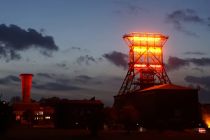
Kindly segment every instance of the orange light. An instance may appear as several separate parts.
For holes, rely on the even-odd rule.
[[[157,68],[161,68],[161,65],[150,65],[150,67]]]
[[[147,49],[147,47],[142,46],[133,46],[134,53],[135,52],[142,53],[146,51]],[[161,48],[157,47],[148,47],[149,48],[148,51],[152,53],[161,53],[162,52]]]
[[[134,52],[142,53],[146,51],[148,49],[146,47],[136,46],[134,46],[134,50],[133,48]]]
[[[129,40],[136,41],[141,41],[154,42],[160,41],[162,39],[159,37],[151,37],[147,36],[149,37],[139,36],[132,36],[127,38],[129,38]]]
[[[205,114],[204,113],[203,118],[208,128],[210,128],[210,115],[209,114]]]
[[[153,53],[161,53],[161,48],[157,48],[156,46],[156,48],[152,47],[148,49],[150,50],[149,51]]]
[[[142,68],[146,67],[146,64],[134,64],[134,68]]]

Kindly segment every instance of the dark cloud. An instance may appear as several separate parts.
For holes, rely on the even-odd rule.
[[[35,75],[42,77],[52,79],[54,75],[55,74],[42,73],[38,73]]]
[[[184,24],[189,23],[195,23],[199,24],[206,25],[206,20],[202,18],[199,16],[198,15],[193,9],[185,9],[181,10],[178,10],[174,11],[170,14],[167,15],[166,20],[168,23],[172,23],[174,26],[174,28],[188,35],[194,36],[198,36],[197,34],[189,30],[185,29]]]
[[[85,63],[86,65],[90,65],[91,62],[96,63],[97,63],[97,61],[93,56],[85,55],[86,56],[81,56],[77,58],[76,62],[78,63],[76,64],[80,64]]]
[[[51,53],[58,50],[58,46],[56,45],[52,36],[43,36],[43,34],[39,32],[38,33],[35,29],[29,28],[27,30],[23,29],[16,25],[10,25],[8,26],[4,24],[1,24],[0,27],[0,58],[4,58],[7,61],[13,60],[17,60],[21,58],[20,51],[24,51],[31,48],[38,48],[41,54],[45,55],[46,56],[51,56]]]
[[[199,101],[202,103],[209,103],[210,101],[210,76],[204,76],[200,77],[192,76],[187,76],[183,79],[187,82],[194,85],[195,87],[200,89],[199,92]]]
[[[197,77],[195,76],[186,76],[185,79],[185,81],[196,85],[201,85],[208,89],[209,91],[210,89],[210,76]]]
[[[203,73],[204,71],[202,68],[196,67],[191,70],[193,70]]]
[[[197,51],[193,52],[191,51],[187,51],[189,52],[184,52],[184,54],[189,55],[206,55],[206,53],[201,52]]]
[[[87,75],[78,75],[80,76],[76,76],[75,79],[77,81],[82,83],[86,83],[91,80],[93,79],[93,78]]]
[[[170,56],[166,65],[166,68],[168,71],[173,70],[177,70],[185,66],[190,66],[188,65],[193,64],[197,66],[210,66],[210,58],[190,58],[184,59],[176,57],[174,57]]]
[[[72,53],[78,52],[82,52],[80,53],[85,52],[85,53],[89,52],[89,50],[84,48],[73,46],[71,47],[70,47],[62,51],[64,53],[69,53],[74,52]]]
[[[80,51],[83,50],[79,47],[73,47],[75,46],[71,47],[72,50],[76,50]]]
[[[41,84],[37,84],[32,87],[43,90],[47,90],[60,91],[66,91],[77,90],[81,90],[82,88],[72,85],[71,85],[67,83],[63,84],[65,83],[55,82],[48,82],[50,83]]]
[[[0,84],[3,85],[8,85],[20,82],[20,78],[16,76],[12,75],[9,75],[5,77],[0,79]]]
[[[170,56],[168,59],[168,63],[166,64],[166,68],[168,71],[173,70],[177,70],[181,68],[182,67],[190,65],[189,64],[189,62],[187,60],[176,57],[174,57]]]
[[[113,52],[104,54],[103,57],[105,58],[112,63],[117,66],[122,67],[125,69],[128,67],[128,55],[120,52],[114,51]]]
[[[56,66],[57,66],[64,69],[69,69],[69,68],[66,63],[67,62],[60,62],[62,63],[57,63]]]
[[[210,58],[191,58],[186,60],[188,60],[188,61],[198,66],[210,66]]]

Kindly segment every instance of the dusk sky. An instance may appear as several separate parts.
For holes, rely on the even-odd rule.
[[[33,77],[32,98],[38,100],[43,97],[51,97],[56,96],[61,98],[78,99],[89,99],[94,96],[98,99],[100,99],[107,105],[112,105],[113,101],[113,96],[116,95],[122,83],[127,71],[127,62],[128,48],[122,38],[123,35],[130,32],[155,32],[170,36],[164,47],[164,62],[167,67],[167,72],[172,83],[185,86],[190,86],[195,88],[199,86],[201,89],[199,93],[200,102],[205,103],[210,103],[210,4],[210,0],[16,0],[0,0],[0,71],[0,93],[3,99],[9,100],[12,96],[20,96],[21,92],[19,74],[24,73],[34,73]]]

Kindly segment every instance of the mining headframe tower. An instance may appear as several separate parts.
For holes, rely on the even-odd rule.
[[[126,33],[123,37],[123,38],[128,45],[129,49],[129,65],[127,74],[119,91],[119,95],[132,93],[132,92],[140,90],[156,85],[164,84],[168,84],[171,83],[169,78],[165,70],[164,64],[163,61],[163,46],[167,40],[168,38],[169,37],[158,33],[140,33],[135,32],[127,34]]]
[[[197,127],[202,121],[200,113],[199,103],[198,98],[198,89],[176,85],[172,84],[166,72],[165,67],[163,61],[163,47],[169,37],[159,33],[151,33],[133,32],[124,35],[123,38],[127,44],[129,48],[128,71],[118,93],[114,98],[114,103],[113,107],[117,109],[119,112],[123,112],[123,109],[130,108],[139,112],[138,120],[137,124],[141,124],[143,127],[150,128],[173,128],[177,129],[192,128]],[[120,117],[124,114],[119,114]],[[129,117],[129,114],[125,115]]]

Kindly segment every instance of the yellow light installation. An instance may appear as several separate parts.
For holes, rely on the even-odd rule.
[[[134,50],[133,48],[134,52],[143,53],[148,49],[146,47],[134,46]]]
[[[142,68],[146,67],[146,64],[134,64],[134,68]]]
[[[151,63],[150,67],[157,68],[161,68],[163,66],[159,65],[152,65]]]
[[[131,40],[135,42],[137,41],[141,41],[152,42],[156,42],[161,40],[161,38],[159,37],[151,37],[137,36],[136,36],[129,37],[129,40]]]
[[[151,47],[153,46],[149,47],[139,46],[134,46],[133,50],[135,51],[133,52],[143,53],[147,51],[148,50],[148,52],[155,53],[161,53],[162,51],[160,47]],[[147,48],[148,48],[149,49],[147,49]]]

